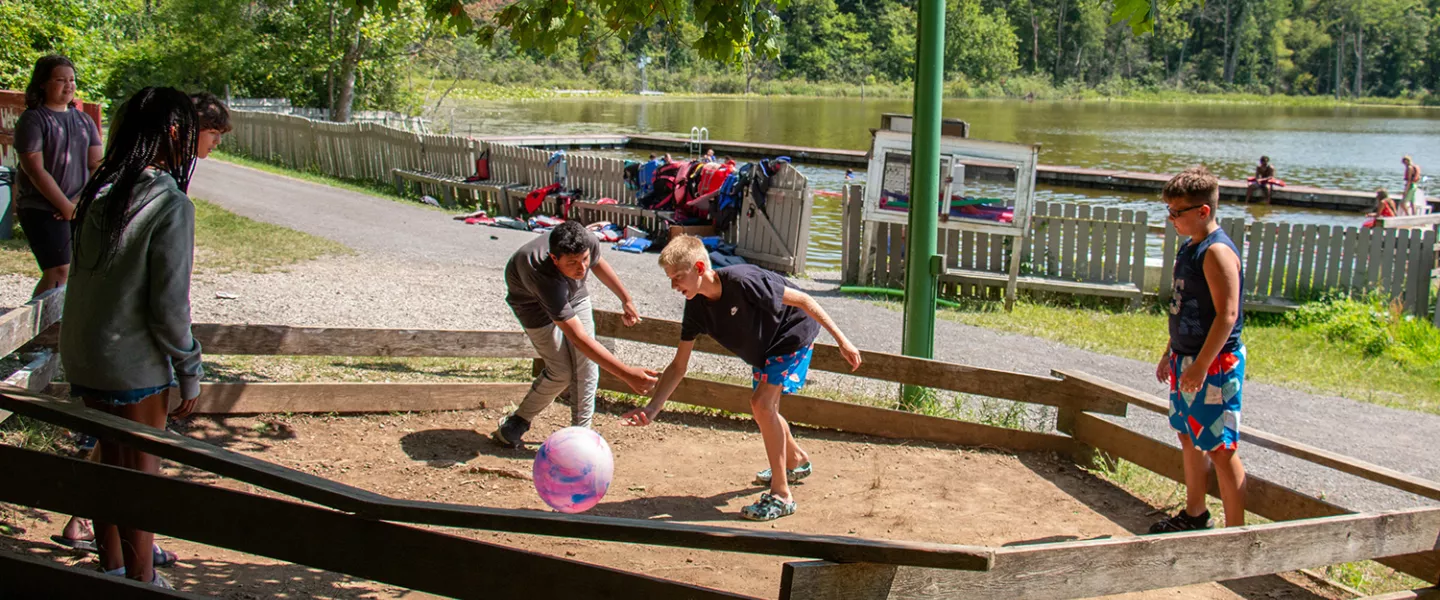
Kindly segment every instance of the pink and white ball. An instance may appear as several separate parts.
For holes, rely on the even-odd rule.
[[[612,480],[614,465],[611,449],[603,437],[591,429],[580,427],[568,427],[555,432],[542,444],[535,458],[533,467],[534,485],[541,499],[552,508],[563,513],[579,513],[592,508],[603,498]]]

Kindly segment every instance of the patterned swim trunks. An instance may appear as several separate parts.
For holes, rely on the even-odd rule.
[[[1192,356],[1172,356],[1170,364],[1170,425],[1178,432],[1188,434],[1197,449],[1208,452],[1221,449],[1234,450],[1238,447],[1242,393],[1246,356],[1245,346],[1240,346],[1234,353],[1222,352],[1210,366],[1199,393],[1181,393],[1178,388],[1179,377],[1196,358]]]
[[[763,382],[781,386],[783,394],[792,394],[800,390],[806,382],[813,349],[813,344],[795,352],[789,354],[767,358],[763,368],[753,368],[752,389],[758,388],[759,384]]]

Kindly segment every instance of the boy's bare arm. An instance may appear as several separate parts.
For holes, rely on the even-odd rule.
[[[555,322],[570,343],[584,355],[604,369],[625,381],[636,393],[645,394],[652,390],[656,380],[653,374],[647,370],[627,365],[615,356],[588,333],[580,321],[579,317],[571,317],[570,319]]]
[[[681,341],[677,346],[677,351],[675,356],[661,375],[655,388],[651,401],[644,407],[631,410],[622,416],[622,422],[631,425],[648,425],[663,408],[665,404],[688,372],[688,362],[693,351],[694,341]]]
[[[1203,269],[1216,311],[1216,316],[1207,335],[1205,343],[1194,364],[1187,368],[1180,381],[1180,391],[1195,392],[1201,388],[1209,368],[1224,346],[1240,314],[1240,279],[1239,258],[1229,247],[1216,244],[1207,251]]]
[[[786,286],[782,301],[785,305],[800,308],[824,327],[836,341],[840,348],[843,358],[852,366],[852,371],[858,369],[862,362],[861,356],[858,350],[834,323],[824,309],[809,294]]]
[[[633,326],[641,321],[631,296],[613,269],[604,258],[599,258],[593,269],[597,277],[605,286],[611,290],[622,303],[623,314],[622,319],[623,324],[627,326]]]

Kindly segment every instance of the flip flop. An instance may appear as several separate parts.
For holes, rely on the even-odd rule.
[[[73,539],[67,538],[62,535],[53,535],[49,538],[56,544],[69,548],[86,552],[98,553],[98,548],[93,539]]]

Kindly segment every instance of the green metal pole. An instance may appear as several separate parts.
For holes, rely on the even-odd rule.
[[[917,33],[919,44],[917,56],[913,112],[911,184],[906,271],[906,288],[902,353],[909,356],[933,359],[937,276],[933,266],[937,248],[938,226],[938,197],[940,193],[940,145],[946,0],[919,0]],[[901,407],[912,409],[917,407],[925,392],[923,387],[905,386]]]

